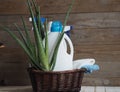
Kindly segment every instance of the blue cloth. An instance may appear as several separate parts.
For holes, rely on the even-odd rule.
[[[93,73],[91,72],[96,71],[100,69],[99,66],[100,65],[95,64],[93,65],[85,65],[80,68],[85,68],[86,70],[85,74],[86,73]]]

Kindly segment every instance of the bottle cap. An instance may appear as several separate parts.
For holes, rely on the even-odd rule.
[[[61,22],[59,21],[53,21],[51,27],[51,32],[62,32],[62,27],[63,27]]]

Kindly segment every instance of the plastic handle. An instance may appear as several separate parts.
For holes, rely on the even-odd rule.
[[[64,35],[64,39],[66,39],[66,42],[67,40],[69,47],[70,45],[70,55],[73,56],[74,50],[73,49],[73,45],[69,37],[65,34]]]

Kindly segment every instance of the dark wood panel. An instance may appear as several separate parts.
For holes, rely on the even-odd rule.
[[[99,64],[101,69],[97,72],[95,72],[89,75],[86,74],[84,78],[83,85],[115,85],[119,86],[120,76],[119,68],[120,64],[120,10],[120,1],[118,0],[76,0],[74,5],[70,16],[68,20],[68,25],[73,25],[74,29],[71,32],[71,38],[73,42],[75,50],[74,57],[74,61],[75,59],[90,58],[95,58],[97,64]],[[24,52],[10,36],[4,31],[0,28],[0,42],[4,43],[6,47],[4,48],[0,48],[0,86],[3,81],[6,85],[25,85],[30,84],[29,82],[28,75],[26,70],[28,66],[27,61],[28,61],[27,57]],[[27,25],[31,31],[31,22],[30,24],[28,20],[29,16],[24,14],[28,14],[26,6],[26,0],[0,0],[0,25],[5,25],[9,27],[17,34],[16,29],[13,24],[16,23],[22,28],[23,27],[21,22],[20,15],[21,15],[25,18]],[[66,0],[56,0],[58,1],[50,0],[37,0],[38,3],[41,7],[41,11],[44,17],[48,18],[48,20],[60,20],[63,22],[65,16],[65,12],[66,12],[70,3],[70,1]],[[30,32],[31,36],[34,33]],[[15,78],[13,77],[16,76]]]
[[[75,0],[75,3],[73,7],[73,11],[72,11],[73,13],[86,12],[103,12],[120,11],[120,1],[118,0]],[[55,0],[57,1],[51,0],[37,0],[38,3],[41,7],[41,12],[44,14],[53,13],[57,14],[55,13],[66,13],[67,10],[69,5],[70,4],[72,0],[69,0],[69,3],[68,0]],[[0,14],[27,14],[26,0],[0,0]]]
[[[120,44],[120,40],[119,42],[120,37],[120,33],[119,29],[120,31],[119,27],[118,29],[113,29],[115,28],[111,29],[113,28],[107,29],[94,29],[88,28],[90,29],[83,29],[73,30],[71,33],[71,37],[74,44],[75,46],[79,45],[77,46],[86,45],[91,45],[89,46],[93,45],[94,46],[96,44],[101,45],[105,44],[109,46],[110,45]]]
[[[74,41],[75,46],[76,44],[80,45],[85,44],[120,44],[120,30],[119,32],[120,26],[120,13],[87,13],[83,14],[71,14],[69,19],[67,23],[73,25],[73,30],[71,31],[71,35],[72,41]],[[16,15],[17,16],[10,15],[12,16],[0,16],[0,25],[6,25],[12,29],[12,30],[16,31],[16,30],[13,24],[16,23],[22,28],[23,27],[21,21],[20,16]],[[0,30],[0,40],[9,46],[16,46],[16,44],[8,34],[1,29]],[[63,14],[58,15],[60,16],[56,15],[43,15],[46,17],[50,19],[51,20],[59,20],[63,21],[65,15]],[[31,30],[31,25],[28,20],[29,16],[24,16],[25,19],[29,29]],[[9,41],[7,41],[8,39],[9,36]]]
[[[24,50],[22,50],[19,48],[10,48],[4,47],[6,48],[1,48],[0,51],[0,85],[26,85],[30,84],[30,79],[29,81],[27,70],[28,66],[28,62],[26,61],[28,61],[27,57],[23,51]]]
[[[88,29],[91,28],[120,28],[120,14],[119,12],[115,13],[117,12],[112,13],[114,12],[111,12],[107,13],[86,13],[74,14],[70,14],[68,21],[68,24],[70,24],[74,26],[74,28],[78,30],[84,28]],[[4,16],[4,15],[2,16],[1,14],[0,19],[0,24],[8,25],[8,26],[12,27],[13,23],[16,23],[21,26],[22,25],[21,22],[20,15],[16,15],[6,16],[8,15]],[[49,15],[41,15],[44,17],[48,18],[48,20],[59,20],[63,22],[64,18],[65,18],[65,14],[58,14],[60,15],[55,14],[51,15],[53,14]],[[29,16],[22,15],[26,21],[28,25],[30,25],[28,20]]]
[[[27,69],[28,66],[27,61],[28,60],[25,56],[24,52],[19,48],[10,48],[6,47],[2,49],[0,49],[0,80],[4,80],[4,83],[7,85],[26,85],[30,82],[28,78]],[[116,81],[112,81],[116,79],[120,80],[119,79],[120,73],[119,68],[120,62],[119,56],[120,58],[120,54],[115,54],[111,52],[112,53],[106,53],[106,50],[101,51],[97,50],[99,52],[97,53],[92,53],[86,52],[86,53],[86,57],[82,56],[85,52],[80,52],[80,57],[76,59],[85,58],[95,58],[96,60],[96,64],[99,64],[100,66],[100,70],[91,74],[86,74],[85,76],[85,80],[83,81],[83,85],[113,85],[118,85],[120,84]],[[106,81],[108,81],[108,83],[106,84]],[[12,77],[15,76],[17,77]],[[94,46],[93,48],[95,48]],[[83,49],[82,47],[81,49]],[[87,51],[87,48],[86,49]]]
[[[83,30],[79,29],[81,30],[72,30],[71,34],[71,38],[74,45],[75,46],[77,46],[74,48],[83,47],[89,45],[90,47],[94,47],[95,44],[96,47],[94,48],[97,48],[99,44],[104,50],[104,44],[106,45],[106,49],[108,45],[109,48],[109,46],[112,45],[114,46],[111,48],[115,49],[117,49],[113,47],[118,45],[119,48],[120,42],[120,33],[119,29],[88,29],[90,30],[86,29],[81,29]],[[17,45],[15,41],[14,40],[14,39],[11,38],[8,33],[4,31],[0,31],[0,41],[4,43],[7,46],[14,47],[18,47],[18,43]],[[33,32],[31,31],[30,33],[32,37],[33,33]],[[16,30],[14,33],[17,34]],[[9,37],[9,41],[8,39]]]
[[[111,86],[115,85],[113,86],[119,86],[120,84],[118,81],[120,81],[120,80],[119,76],[118,78],[101,78],[95,77],[87,78],[89,77],[84,77],[82,85],[83,85],[87,86],[85,85],[89,86],[91,85],[92,86],[98,86],[96,85],[103,86],[109,86],[107,85]],[[109,76],[109,75],[108,74],[108,76]]]

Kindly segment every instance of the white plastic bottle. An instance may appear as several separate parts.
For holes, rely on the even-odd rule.
[[[71,70],[73,69],[73,53],[74,53],[73,49],[73,45],[69,37],[65,34],[64,35],[61,41],[58,51],[56,62],[54,69],[54,71],[58,71]],[[51,32],[48,33],[48,38],[49,52],[49,59],[50,61],[53,55],[54,50],[59,36],[62,30],[62,24],[58,21],[54,21],[53,23],[52,21]],[[67,52],[67,44],[70,48],[70,53]]]

